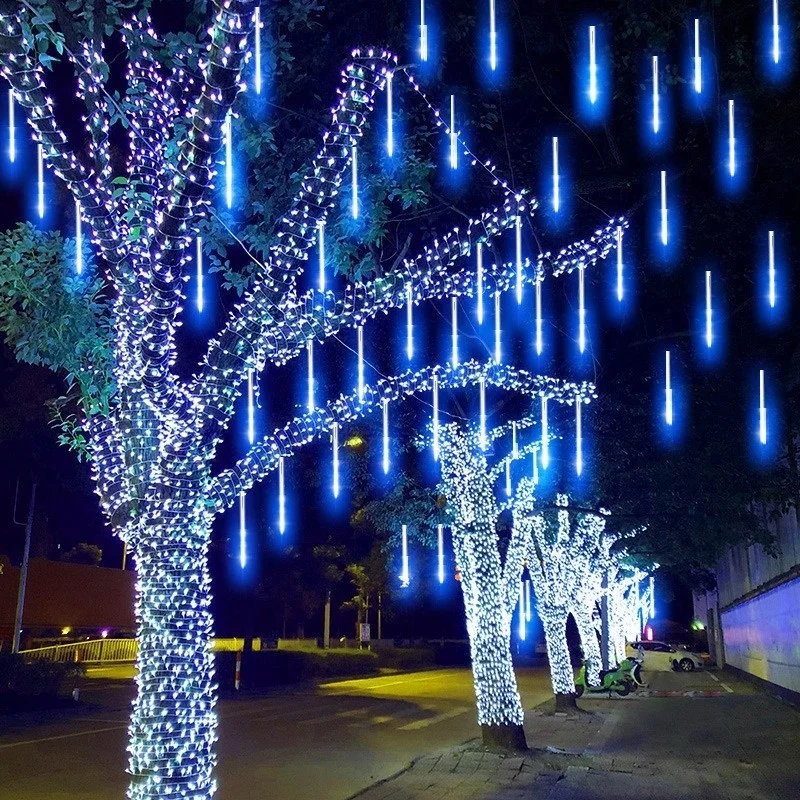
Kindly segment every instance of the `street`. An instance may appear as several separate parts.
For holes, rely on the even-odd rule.
[[[218,794],[220,800],[297,800],[313,797],[322,800],[340,800],[404,768],[411,759],[437,749],[458,744],[478,735],[471,672],[466,669],[449,669],[337,682],[314,688],[287,690],[267,696],[247,696],[225,699],[220,703]],[[126,733],[128,706],[134,690],[130,684],[88,686],[81,691],[82,706],[54,712],[17,715],[4,719],[0,739],[0,800],[106,800],[125,797]],[[518,673],[525,709],[532,708],[552,695],[547,670],[519,669]]]

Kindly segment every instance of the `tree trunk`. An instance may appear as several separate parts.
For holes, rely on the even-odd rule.
[[[466,558],[462,548],[458,546],[457,557],[465,601],[472,610],[468,613],[468,630],[479,723],[485,745],[510,750],[526,750],[527,746],[523,725],[524,714],[514,672],[510,647],[511,619],[505,610],[499,564],[494,568],[490,559],[475,558],[471,564]],[[476,541],[480,533],[475,531],[473,542],[476,557],[481,553]],[[487,535],[494,538],[494,532],[487,529]],[[493,539],[488,539],[487,544],[494,546]]]
[[[574,675],[570,660],[570,656],[566,638],[566,624],[567,614],[565,609],[555,608],[549,608],[539,603],[545,636],[553,690],[559,704],[559,695],[574,695]],[[570,702],[567,698],[561,698],[560,703],[565,704]],[[574,698],[571,703],[574,707]]]
[[[150,524],[142,527],[136,544],[138,652],[137,696],[134,701],[130,729],[129,800],[158,800],[170,796],[204,800],[211,798],[216,788],[212,774],[216,761],[214,746],[217,724],[213,656],[208,647],[212,629],[210,582],[207,559],[209,528],[196,500],[172,497],[154,503]]]
[[[600,684],[600,672],[602,664],[602,658],[600,646],[590,610],[582,604],[579,608],[572,610],[579,633],[586,663],[586,678],[589,683],[596,686]]]

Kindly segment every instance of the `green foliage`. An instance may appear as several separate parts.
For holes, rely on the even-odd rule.
[[[99,566],[102,560],[103,551],[99,546],[88,543],[82,542],[63,553],[60,558],[61,561],[76,564],[82,564],[94,566]]]

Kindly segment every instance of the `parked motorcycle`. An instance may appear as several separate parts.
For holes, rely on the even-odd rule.
[[[648,685],[642,679],[642,669],[643,657],[640,653],[638,656],[631,658],[626,658],[618,665],[617,670],[623,674],[633,689],[637,687],[644,687]]]
[[[633,687],[633,679],[629,677],[618,668],[613,670],[601,671],[600,676],[600,685],[595,686],[588,683],[586,679],[586,665],[584,661],[575,680],[575,695],[580,698],[585,692],[589,694],[596,693],[609,693],[614,692],[622,697],[629,694]]]

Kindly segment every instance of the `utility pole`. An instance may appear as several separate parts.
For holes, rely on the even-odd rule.
[[[330,648],[330,633],[331,611],[331,591],[327,590],[326,599],[324,610],[323,648],[327,650]]]
[[[382,639],[382,593],[378,591],[378,599],[377,622],[377,637],[379,641]]]
[[[36,491],[37,483],[32,484],[29,510],[26,524],[16,520],[16,511],[19,483],[15,495],[15,500],[13,520],[16,525],[25,525],[25,539],[23,557],[21,566],[12,643],[12,653],[17,654],[19,651],[28,571],[30,552],[31,536],[34,513]]]

